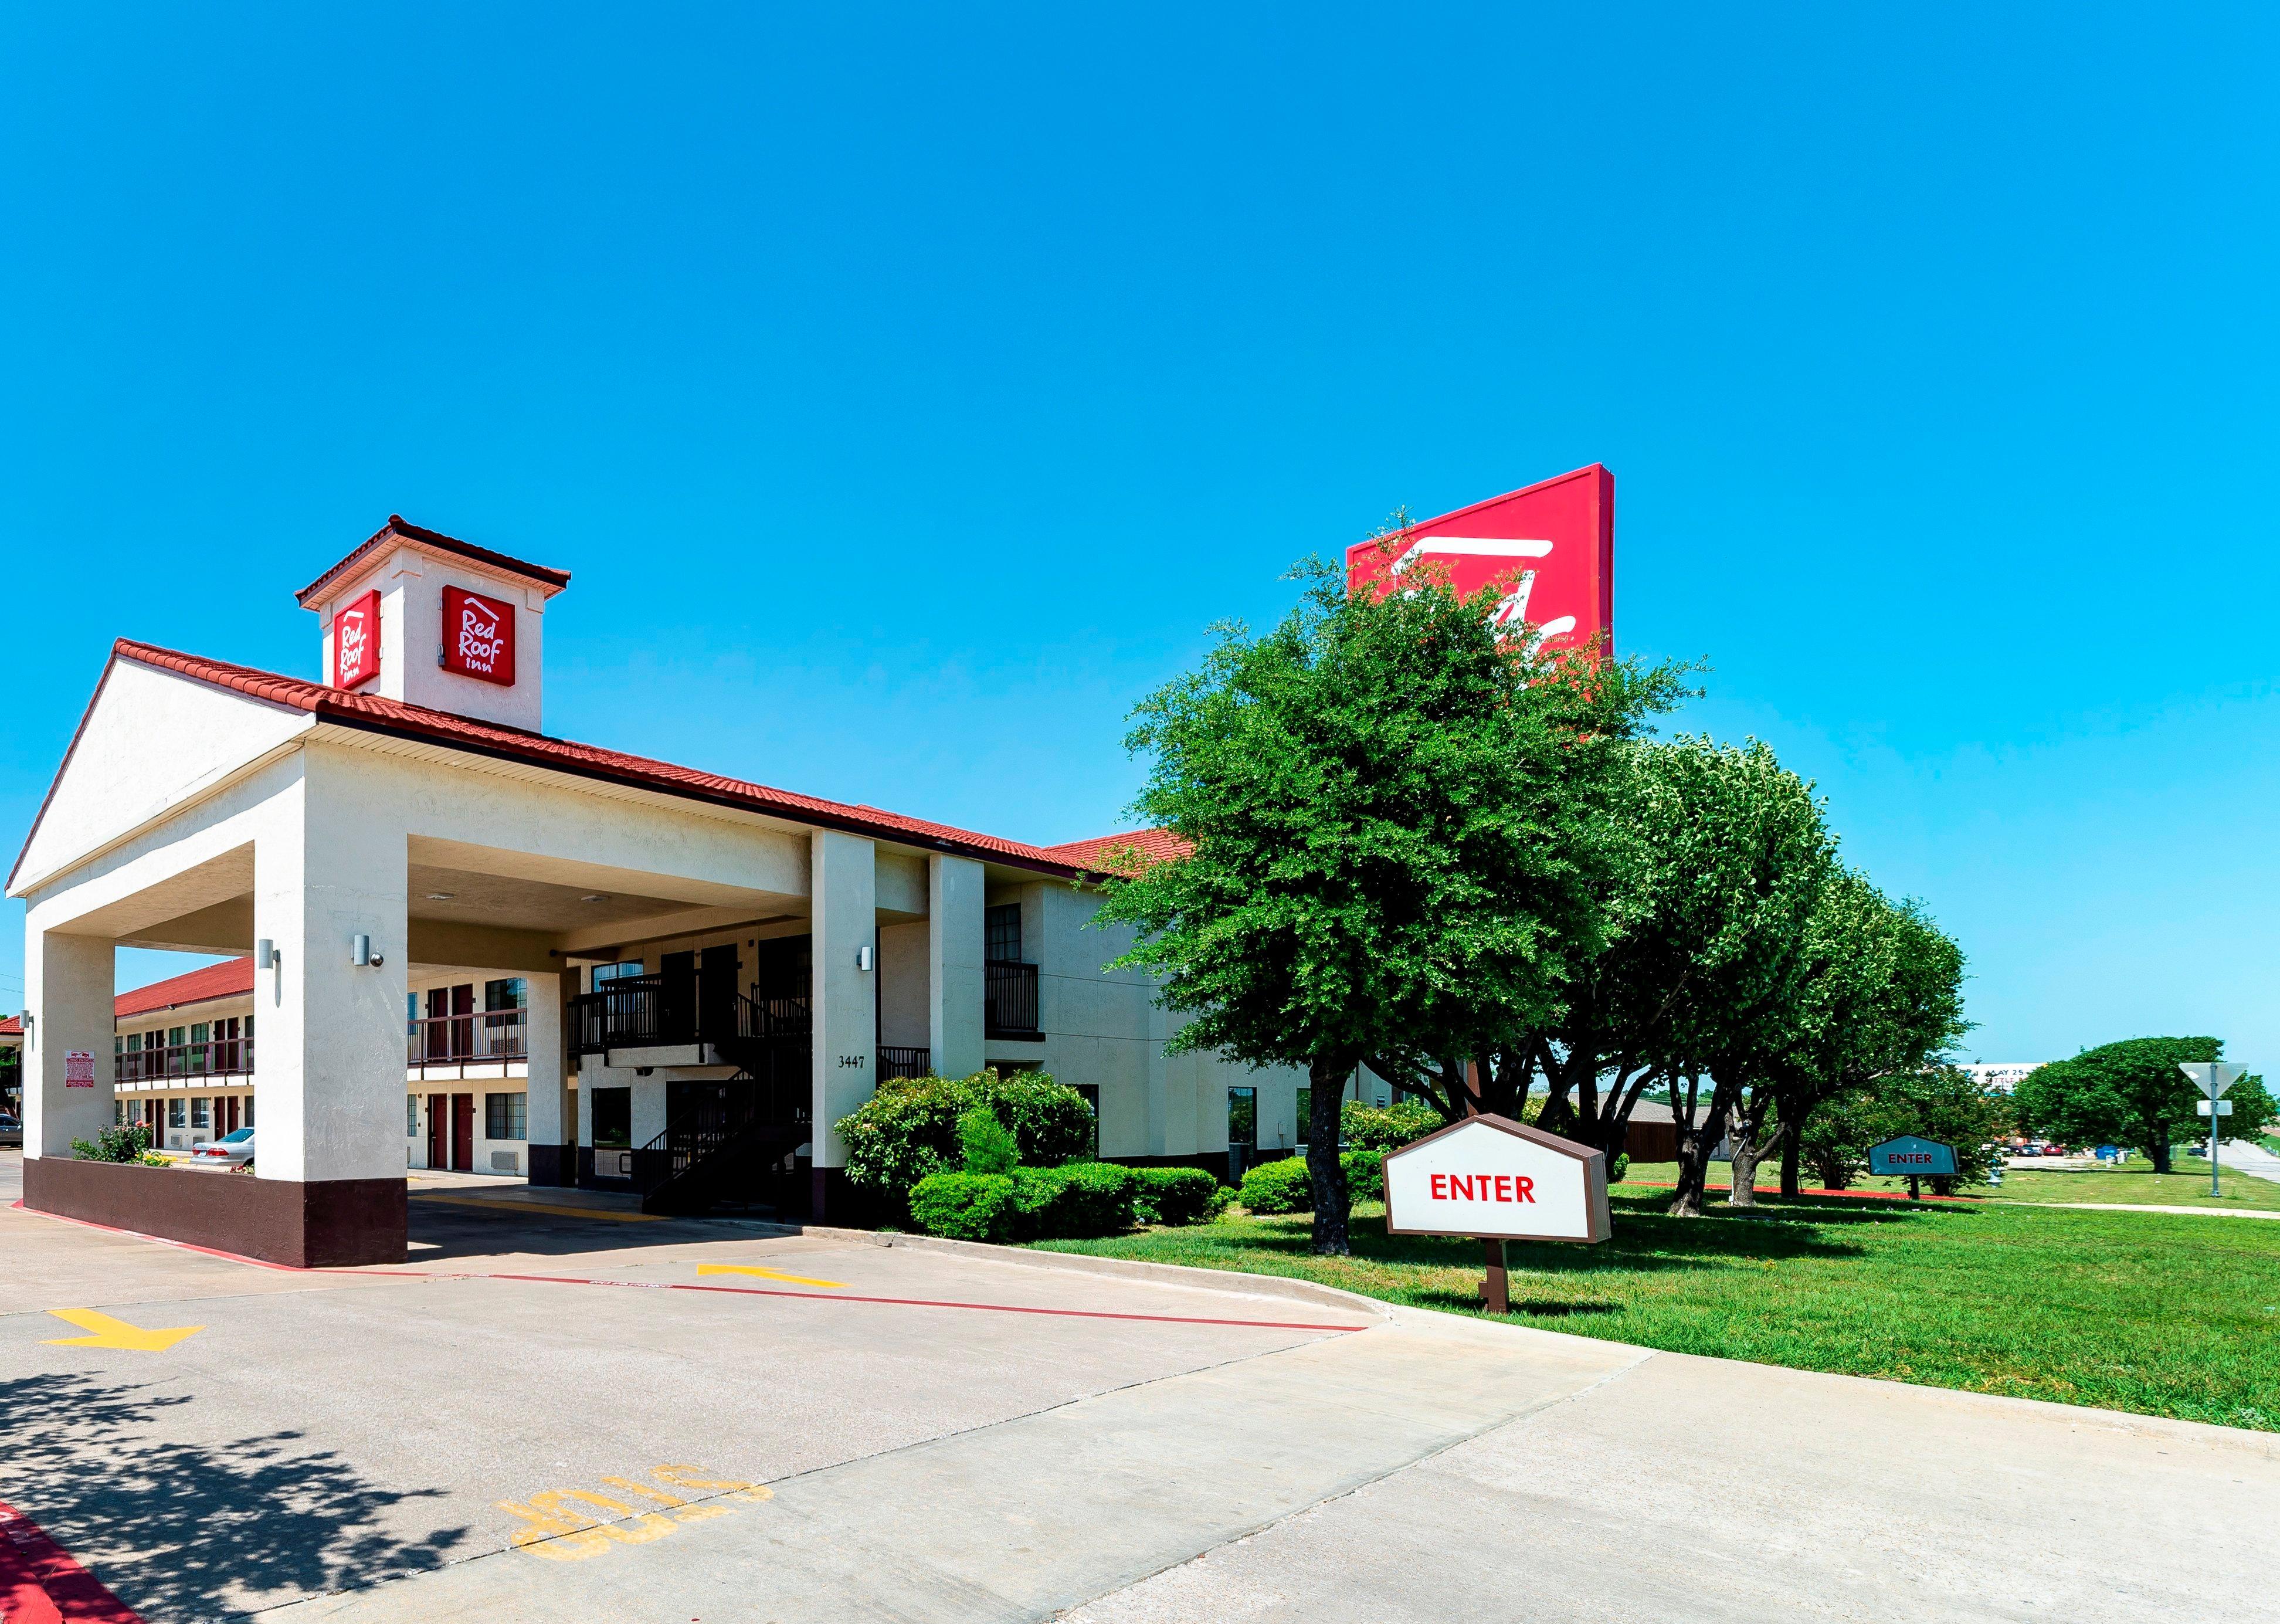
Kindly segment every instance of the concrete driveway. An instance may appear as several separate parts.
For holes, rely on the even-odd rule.
[[[1480,1612],[1551,1619],[1761,1619],[1768,1613],[1852,1619],[2252,1619],[2268,1614],[2247,1545],[2200,1539],[2206,1512],[2265,1527],[2280,1510],[2280,1437],[1680,1357],[1321,1297],[1247,1295],[1235,1281],[1136,1277],[743,1225],[636,1220],[554,1192],[416,1188],[412,1266],[326,1274],[262,1268],[0,1208],[0,1496],[145,1619],[413,1620],[1444,1620]],[[150,1334],[197,1327],[166,1346],[91,1346],[85,1310]]]

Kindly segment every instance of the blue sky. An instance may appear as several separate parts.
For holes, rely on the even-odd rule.
[[[1138,776],[1119,743],[1130,703],[1198,657],[1208,621],[1279,614],[1294,558],[1339,550],[1398,505],[1432,513],[1598,459],[1617,473],[1617,640],[1625,651],[1708,660],[1710,696],[1682,724],[1768,740],[1823,789],[1849,855],[1890,890],[1922,896],[1971,958],[1969,1057],[2037,1059],[2140,1032],[2215,1032],[2253,1063],[2280,1065],[2273,686],[2276,169],[2265,8],[1151,8],[1123,19],[1027,9],[391,8],[12,9],[1,18],[0,475],[7,555],[0,835],[19,843],[116,635],[315,675],[317,630],[289,594],[393,512],[576,573],[547,620],[551,731],[1042,842],[1115,828]],[[0,915],[0,1004],[21,999],[20,907]],[[122,982],[151,979],[154,956],[122,955]]]

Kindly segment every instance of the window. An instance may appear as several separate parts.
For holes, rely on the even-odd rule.
[[[207,1097],[195,1097],[189,1101],[190,1112],[190,1127],[195,1129],[209,1128],[211,1125],[211,1098]]]
[[[1252,1087],[1230,1087],[1228,1091],[1228,1142],[1230,1146],[1255,1146],[1257,1142],[1257,1125],[1256,1089]]]
[[[114,1125],[119,1126],[126,1125],[127,1118],[127,1103],[125,1099],[114,1097]]]
[[[250,1093],[244,1096],[243,1107],[243,1126],[250,1128],[254,1126],[254,1110],[256,1095]],[[247,1017],[246,1023],[250,1032],[250,1017]]]
[[[419,1133],[418,1112],[418,1101],[416,1096],[406,1095],[406,1137],[416,1138]]]
[[[985,909],[986,958],[992,961],[1011,963],[1021,961],[1021,910],[1018,904],[989,906]]]
[[[627,976],[637,976],[643,974],[643,965],[641,960],[620,962],[595,966],[591,974],[591,981],[594,987],[598,989],[610,981]]]
[[[488,981],[485,984],[485,1010],[490,1012],[518,1011],[528,1006],[528,987],[526,979],[518,977]]]
[[[527,1140],[527,1094],[522,1092],[509,1093],[489,1093],[486,1095],[485,1136],[492,1140]]]
[[[592,1100],[593,1144],[596,1149],[631,1149],[630,1104],[631,1089],[625,1087],[595,1089]]]
[[[167,1126],[171,1128],[181,1128],[186,1126],[186,1099],[178,1097],[170,1098],[166,1101]]]
[[[1307,1144],[1311,1119],[1311,1087],[1300,1087],[1296,1091],[1296,1122],[1294,1143],[1302,1147]]]

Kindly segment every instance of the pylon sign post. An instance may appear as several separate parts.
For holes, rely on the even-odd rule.
[[[2245,1073],[2245,1066],[2218,1062],[2196,1063],[2179,1062],[2180,1070],[2199,1087],[2207,1097],[2201,1104],[2200,1113],[2209,1117],[2210,1128],[2207,1152],[2211,1174],[2211,1196],[2220,1195],[2219,1174],[2220,1118],[2231,1113],[2230,1104],[2222,1097]]]

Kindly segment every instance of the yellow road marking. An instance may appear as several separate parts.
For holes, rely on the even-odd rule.
[[[614,1210],[520,1201],[466,1197],[423,1193],[408,1197],[410,1200],[422,1203],[451,1205],[501,1212],[531,1212],[612,1221],[641,1222],[664,1220],[661,1215]]]
[[[699,1276],[728,1274],[755,1276],[781,1281],[828,1289],[843,1289],[846,1282],[801,1276],[756,1266],[743,1266],[700,1264],[696,1270]]]
[[[48,1310],[50,1314],[93,1334],[84,1336],[47,1340],[45,1345],[56,1345],[156,1351],[164,1351],[205,1328],[196,1326],[146,1329],[91,1309]]]

